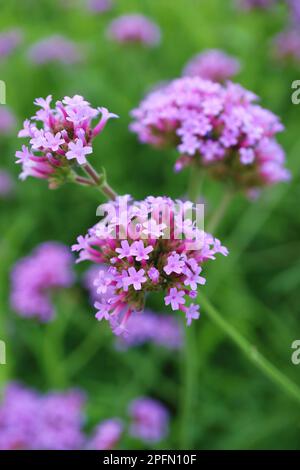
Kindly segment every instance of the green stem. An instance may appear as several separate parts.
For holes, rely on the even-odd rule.
[[[74,181],[79,184],[85,186],[94,186],[94,182],[91,179],[79,176],[75,176]]]
[[[64,388],[68,385],[69,377],[69,373],[65,363],[65,355],[64,342],[66,331],[67,331],[72,314],[70,306],[70,297],[72,294],[68,291],[57,292],[56,299],[57,310],[55,319],[42,327],[38,333],[40,337],[40,359],[45,379],[49,387],[54,388]]]
[[[210,233],[214,233],[217,229],[220,223],[224,217],[233,199],[235,194],[233,190],[231,189],[227,189],[224,194],[222,199],[218,207],[210,219],[207,227],[207,231]]]
[[[189,200],[196,203],[201,191],[201,188],[203,180],[203,175],[200,168],[196,166],[192,166],[190,170],[190,175],[188,189],[188,196]]]
[[[182,392],[180,434],[180,447],[183,449],[193,448],[193,437],[191,433],[192,427],[193,416],[196,405],[197,395],[198,373],[197,351],[197,347],[195,331],[195,327],[186,328],[185,347],[183,348],[182,383]],[[200,169],[192,167],[191,170],[188,191],[188,197],[192,202],[196,202],[199,196],[201,189],[202,175],[200,175]]]
[[[99,175],[95,169],[94,169],[90,163],[86,163],[83,167],[84,170],[91,179],[91,180],[94,184],[95,187],[110,200],[115,200],[117,196],[117,194],[109,184],[107,183],[106,178],[104,172],[103,173]]]
[[[300,404],[300,388],[280,371],[256,349],[256,347],[240,334],[234,327],[229,324],[202,293],[201,300],[201,304],[207,315],[217,326],[221,331],[227,335],[244,354],[250,362],[252,362],[255,366],[261,370],[261,372],[271,380],[292,398]]]
[[[85,338],[80,344],[66,359],[65,365],[67,369],[70,376],[72,377],[78,373],[89,362],[98,351],[102,345],[100,339],[101,337],[98,328],[93,328],[91,332]]]
[[[98,186],[98,188],[102,193],[103,195],[107,197],[108,200],[115,200],[117,196],[117,194],[109,184],[105,182],[100,186]]]

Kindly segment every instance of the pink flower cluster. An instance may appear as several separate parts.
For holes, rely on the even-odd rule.
[[[257,96],[238,85],[230,82],[224,85],[204,80],[198,77],[187,77],[175,80],[166,86],[149,94],[131,114],[134,120],[130,127],[138,136],[141,142],[157,147],[171,146],[176,147],[180,155],[174,170],[179,171],[187,165],[196,165],[204,169],[214,178],[232,183],[238,188],[247,190],[288,180],[291,174],[284,168],[285,158],[283,150],[275,139],[275,135],[284,129],[278,117],[257,104]]]
[[[72,270],[72,266],[73,260],[68,248],[60,243],[52,242],[47,242],[40,245],[28,256],[18,261],[13,269],[11,277],[11,306],[20,316],[28,318],[36,317],[42,322],[50,321],[54,315],[54,308],[51,302],[51,292],[60,288],[66,288],[72,285],[74,278]]]
[[[178,320],[174,316],[162,314],[157,314],[146,309],[141,316],[139,313],[133,313],[127,322],[128,335],[117,338],[116,347],[122,350],[132,347],[141,345],[145,343],[152,343],[166,348],[172,350],[180,349],[183,342],[182,328]],[[94,265],[86,271],[84,278],[84,286],[89,290],[92,303],[101,302],[103,294],[97,294],[98,284],[99,270],[105,270],[106,266]]]
[[[130,432],[132,436],[140,439],[146,442],[155,443],[160,441],[165,438],[168,433],[169,427],[169,414],[165,407],[159,402],[153,399],[146,397],[141,397],[134,400],[130,405],[129,412],[132,422],[130,429]]]
[[[153,22],[146,17],[140,14],[128,14],[117,18],[111,22],[108,28],[107,33],[108,38],[118,43],[126,44],[129,43],[136,43],[148,46],[155,46],[160,43],[161,35],[159,27]]]
[[[73,390],[62,393],[57,393],[53,392],[43,395],[17,384],[12,383],[5,389],[3,399],[0,405],[0,450],[70,450],[79,449],[84,444],[84,436],[81,430],[83,420],[82,409],[84,402],[84,397],[79,391]]]
[[[217,49],[212,49],[203,52],[195,56],[188,62],[183,71],[183,76],[197,76],[209,80],[217,82],[223,82],[238,74],[240,70],[240,64],[238,60],[222,51]]]
[[[191,202],[174,201],[166,197],[148,197],[142,201],[132,201],[129,196],[123,196],[102,206],[107,216],[103,218],[84,236],[78,237],[78,243],[73,246],[73,250],[80,252],[79,261],[88,260],[105,265],[106,269],[101,269],[95,282],[100,299],[94,304],[98,311],[95,317],[99,320],[105,319],[109,322],[115,334],[127,334],[126,324],[133,312],[139,312],[144,309],[146,293],[158,291],[165,291],[165,306],[170,305],[173,311],[180,310],[185,314],[188,325],[199,316],[199,307],[194,303],[188,304],[188,299],[196,299],[198,286],[205,284],[205,279],[201,274],[203,265],[206,261],[215,259],[217,252],[227,256],[228,250],[221,245],[220,241],[198,228],[192,214],[193,206]]]
[[[36,64],[40,65],[52,62],[59,62],[65,64],[73,64],[81,61],[82,57],[77,44],[61,35],[53,35],[40,40],[31,46],[28,52],[28,57],[30,61]]]
[[[72,97],[67,96],[61,101],[56,102],[54,108],[51,108],[52,96],[50,95],[45,99],[39,98],[33,103],[40,108],[30,120],[25,120],[23,129],[19,132],[18,137],[30,138],[30,147],[22,145],[22,150],[16,152],[17,162],[22,165],[21,179],[25,179],[29,176],[49,180],[49,185],[54,188],[64,182],[72,179],[72,169],[75,164],[82,165],[87,163],[86,157],[93,152],[92,141],[103,129],[109,119],[117,116],[111,113],[104,107],[95,109],[79,94]],[[92,123],[93,119],[97,118],[100,114],[101,118],[94,128]],[[39,128],[37,122],[42,123]]]
[[[18,29],[11,29],[0,34],[0,59],[9,56],[16,48],[21,42],[22,40],[22,32]]]

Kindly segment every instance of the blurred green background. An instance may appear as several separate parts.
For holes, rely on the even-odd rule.
[[[272,12],[241,13],[227,0],[116,0],[114,10],[103,15],[93,15],[80,8],[61,8],[59,0],[0,0],[0,31],[17,26],[24,30],[25,41],[13,55],[0,63],[0,78],[7,84],[7,103],[16,114],[21,128],[22,121],[34,113],[33,99],[53,93],[55,100],[67,95],[82,94],[95,106],[105,106],[120,116],[119,120],[110,122],[105,131],[95,142],[95,151],[92,160],[96,168],[106,167],[111,185],[121,193],[131,193],[136,199],[151,195],[185,196],[188,174],[173,175],[174,154],[168,151],[156,151],[138,143],[136,137],[128,131],[129,111],[137,105],[147,90],[159,82],[179,76],[186,61],[194,54],[208,48],[220,48],[238,57],[244,67],[236,80],[259,95],[263,105],[279,115],[287,129],[279,138],[288,156],[288,167],[293,171],[293,183],[268,189],[258,201],[251,203],[241,196],[237,198],[217,234],[231,251],[227,259],[220,258],[207,269],[205,293],[226,319],[240,331],[282,371],[300,385],[299,368],[291,363],[291,343],[300,337],[299,315],[300,289],[300,216],[299,211],[300,189],[299,181],[300,159],[299,107],[291,104],[291,82],[300,78],[300,69],[278,65],[270,55],[270,39],[285,26],[286,12],[283,5]],[[102,198],[92,190],[68,185],[56,191],[49,191],[45,183],[30,178],[23,183],[18,181],[15,198],[0,202],[0,338],[7,342],[7,366],[0,366],[0,383],[15,379],[42,390],[79,386],[88,393],[88,427],[110,416],[123,416],[129,400],[140,395],[149,395],[164,402],[172,414],[171,435],[159,446],[176,450],[182,446],[182,432],[188,437],[188,449],[296,449],[300,447],[300,406],[253,367],[204,314],[192,327],[197,338],[195,382],[192,421],[182,424],[183,391],[185,352],[173,353],[150,345],[120,353],[114,349],[112,334],[105,325],[97,323],[85,291],[79,286],[56,295],[57,320],[47,326],[17,317],[9,307],[9,274],[13,264],[44,240],[58,240],[70,245],[96,221],[95,211]],[[109,42],[105,37],[105,28],[113,17],[125,12],[141,12],[155,20],[162,29],[162,44],[154,49],[120,46]],[[61,33],[81,44],[85,52],[85,62],[72,66],[58,65],[32,66],[25,57],[28,46],[36,40],[54,33]],[[14,153],[22,143],[14,136],[0,139],[0,167],[9,169],[17,177],[19,169],[14,162]],[[222,187],[215,183],[205,182],[204,192],[211,208],[215,207],[222,194]],[[142,446],[128,438],[121,444],[125,448]],[[161,309],[161,299],[152,299],[152,307]],[[81,265],[76,267],[78,276],[88,267]]]

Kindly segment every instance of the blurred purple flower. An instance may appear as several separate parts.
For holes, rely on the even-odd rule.
[[[225,81],[239,73],[240,69],[240,64],[238,60],[222,51],[222,50],[212,49],[203,52],[197,55],[190,60],[185,67],[183,73],[184,76],[195,76],[217,82],[221,82]]]
[[[278,0],[236,0],[237,2],[237,6],[244,10],[261,9],[267,9],[273,6],[277,3],[278,3]]]
[[[300,1],[298,0],[287,0],[289,6],[290,12],[290,19],[291,27],[296,29],[300,29]]]
[[[140,14],[129,14],[127,15],[121,16],[112,21],[109,26],[107,32],[108,37],[112,40],[119,43],[137,43],[149,46],[156,46],[160,42],[161,36],[160,29],[156,24],[146,17]]]
[[[132,436],[146,442],[153,443],[159,442],[167,436],[169,429],[169,414],[166,408],[159,402],[151,398],[145,397],[140,397],[131,402],[129,406],[129,413],[131,420],[130,432]]]
[[[121,420],[117,418],[112,418],[101,422],[94,431],[93,435],[89,441],[88,440],[87,448],[93,450],[110,450],[114,449],[117,445],[122,435],[124,426]]]
[[[76,390],[71,390],[61,393],[51,392],[47,394],[43,395],[15,383],[11,383],[6,387],[2,401],[0,404],[0,450],[71,450],[80,449],[83,445],[84,441],[84,437],[81,431],[82,423],[83,419],[82,410],[84,403],[84,395],[80,392]]]
[[[4,106],[0,105],[0,135],[3,135],[11,133],[14,129],[16,125],[16,119],[12,111],[6,106]]]
[[[61,35],[54,35],[45,38],[37,42],[31,46],[28,52],[28,57],[30,61],[39,65],[45,64],[51,62],[58,62],[66,64],[73,64],[82,61],[82,56],[80,52],[78,44],[68,39]]]
[[[92,12],[99,13],[103,13],[112,9],[113,5],[113,1],[111,0],[86,0],[86,5],[89,11],[90,10]]]
[[[128,321],[127,326],[128,333],[125,336],[117,338],[117,348],[125,349],[129,347],[139,346],[145,343],[152,343],[166,348],[172,350],[180,349],[182,347],[183,339],[182,329],[178,320],[171,315],[157,314],[147,310],[142,314],[134,312]]]
[[[40,245],[34,250],[32,254],[18,261],[12,270],[11,279],[11,306],[20,316],[28,318],[36,317],[42,322],[50,321],[54,315],[54,308],[51,302],[51,292],[54,290],[71,286],[74,280],[74,276],[72,270],[72,265],[73,259],[67,247],[57,242],[47,242]]]
[[[290,61],[294,62],[298,64],[300,61],[300,28],[298,29],[288,29],[278,34],[273,40],[273,44],[274,56],[281,61]]]
[[[0,199],[3,198],[9,197],[13,192],[14,188],[14,182],[12,177],[9,172],[8,172],[4,170],[0,170]]]
[[[0,33],[0,59],[9,56],[16,48],[22,41],[23,37],[22,33],[20,29],[14,28]]]

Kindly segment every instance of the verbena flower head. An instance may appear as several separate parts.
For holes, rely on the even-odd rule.
[[[11,29],[7,31],[0,33],[0,59],[4,58],[10,55],[22,41],[22,35],[23,37],[21,30],[20,30],[16,28],[15,29]]]
[[[141,142],[146,143],[158,148],[167,146],[177,148],[179,156],[174,169],[179,171],[186,166],[192,165],[200,167],[216,179],[229,182],[238,188],[247,190],[288,180],[291,174],[284,168],[285,158],[283,150],[275,139],[276,134],[284,129],[277,116],[257,104],[257,96],[238,85],[228,82],[225,86],[193,76],[175,80],[168,85],[149,94],[132,113],[134,120],[130,127],[138,136]]]
[[[280,33],[273,39],[273,43],[274,55],[279,61],[290,62],[294,63],[299,64],[300,60],[300,26],[299,29],[293,28],[295,29],[288,29]]]
[[[87,445],[88,449],[95,450],[111,450],[115,448],[119,442],[123,432],[124,427],[123,423],[120,419],[116,418],[112,418],[104,421],[99,424],[96,428],[93,435]]]
[[[13,131],[16,125],[16,119],[12,111],[6,106],[5,107],[0,105],[0,135],[4,135],[9,134]]]
[[[97,13],[103,13],[112,9],[113,5],[113,1],[111,0],[86,0],[87,8],[91,11]]]
[[[32,254],[18,261],[13,269],[11,277],[11,303],[12,307],[20,316],[28,318],[37,317],[41,322],[46,322],[52,319],[55,312],[51,300],[51,295],[52,291],[62,288],[66,288],[72,285],[74,278],[72,270],[73,259],[67,247],[55,242],[47,242],[40,245],[34,250]]]
[[[169,429],[169,414],[164,405],[154,399],[146,397],[140,397],[131,402],[129,408],[129,414],[132,421],[131,423],[130,432],[133,437],[140,439],[146,442],[153,443],[159,442],[167,436]]]
[[[196,76],[213,81],[219,82],[223,82],[238,74],[240,70],[240,64],[238,60],[222,51],[222,50],[212,49],[203,52],[197,55],[190,60],[184,68],[183,75],[188,76]]]
[[[62,393],[50,393],[43,395],[15,383],[11,383],[6,387],[2,401],[0,403],[0,450],[74,450],[82,447],[83,441],[83,435],[81,431],[82,421],[82,410],[84,403],[84,397],[80,391],[72,390]]]
[[[80,252],[79,261],[88,260],[104,265],[106,269],[100,269],[95,283],[100,299],[94,304],[98,311],[95,318],[108,320],[115,334],[127,333],[126,324],[133,311],[139,312],[144,309],[146,293],[163,291],[165,304],[175,310],[184,312],[188,324],[199,317],[198,307],[193,301],[197,296],[197,287],[206,283],[202,273],[202,268],[206,261],[214,259],[217,252],[227,256],[228,251],[219,241],[199,228],[192,212],[193,204],[189,202],[175,201],[166,197],[149,197],[142,201],[134,201],[127,195],[100,206],[108,215],[100,220],[85,236],[78,237],[78,243],[73,246],[73,250]]]
[[[4,170],[0,170],[0,199],[9,197],[13,192],[14,190],[14,182],[10,173]]]
[[[108,37],[115,42],[124,44],[133,43],[143,44],[150,47],[159,44],[161,37],[160,29],[155,23],[146,17],[140,14],[126,14],[128,15],[121,16],[112,21],[109,26],[107,32]]]
[[[43,39],[37,42],[31,46],[28,52],[28,57],[30,61],[36,64],[40,65],[53,62],[58,62],[69,65],[82,61],[82,55],[77,44],[61,35],[54,35]]]
[[[93,140],[103,129],[109,119],[117,116],[103,107],[95,109],[82,96],[78,95],[71,97],[66,96],[62,101],[58,101],[51,108],[52,96],[48,95],[46,99],[37,98],[34,103],[39,109],[36,114],[30,119],[25,120],[23,129],[19,132],[18,137],[29,139],[29,146],[23,145],[21,150],[16,152],[17,162],[22,165],[22,171],[19,177],[23,180],[30,176],[42,179],[48,179],[50,187],[54,188],[66,181],[72,180],[72,170],[75,166],[84,165],[87,161],[87,156],[93,152]],[[94,127],[93,120],[98,118],[98,122]]]

